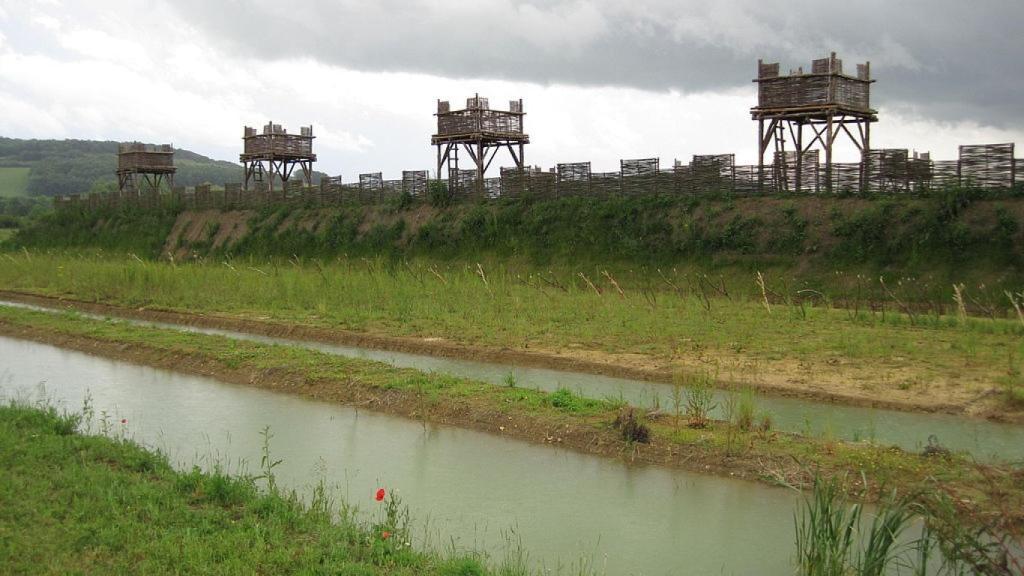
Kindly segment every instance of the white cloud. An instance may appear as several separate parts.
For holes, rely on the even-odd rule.
[[[41,13],[37,13],[32,19],[33,23],[51,32],[58,32],[61,28],[61,24],[60,20],[50,15]]]
[[[92,29],[80,29],[61,33],[59,37],[60,45],[83,56],[96,60],[122,63],[138,69],[152,67],[153,63],[149,57],[146,49],[142,44],[113,36],[105,31]]]

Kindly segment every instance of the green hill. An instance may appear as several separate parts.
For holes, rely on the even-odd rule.
[[[65,140],[25,140],[0,137],[0,196],[53,196],[87,192],[95,187],[107,189],[116,181],[115,174],[118,143],[113,141]],[[220,185],[226,182],[240,182],[242,175],[242,166],[231,162],[215,160],[184,149],[176,149],[175,162],[178,169],[175,179],[176,185],[189,186],[205,183]],[[319,180],[319,174],[315,174],[315,181]]]
[[[0,198],[5,197],[18,197],[26,195],[30,169],[26,167],[0,167]]]

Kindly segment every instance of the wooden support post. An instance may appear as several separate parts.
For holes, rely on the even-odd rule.
[[[803,123],[797,120],[796,141],[796,150],[797,154],[796,161],[795,188],[794,192],[800,193],[802,189],[802,178],[803,156],[803,150],[804,152],[802,135],[803,129]]]
[[[871,124],[870,120],[864,120],[864,134],[862,150],[862,157],[861,168],[862,174],[861,187],[861,191],[864,192],[867,190],[867,180],[869,175],[867,166],[870,156],[871,147],[870,144],[870,136]]]
[[[832,156],[834,138],[833,113],[830,112],[827,117],[826,140],[825,152],[826,192],[833,193],[833,177]]]
[[[763,158],[765,150],[764,137],[764,120],[759,118],[758,121],[758,175],[757,194],[764,194],[763,186],[764,184],[764,158]]]

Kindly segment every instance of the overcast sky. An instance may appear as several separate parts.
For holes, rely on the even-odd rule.
[[[300,125],[314,124],[318,169],[353,180],[359,172],[382,171],[390,179],[404,169],[433,169],[435,155],[429,144],[438,97],[460,107],[474,91],[490,98],[492,107],[505,108],[509,99],[523,98],[530,141],[526,161],[547,167],[559,162],[592,160],[595,171],[616,170],[620,158],[661,157],[663,165],[698,154],[735,152],[739,163],[756,162],[756,128],[748,113],[757,96],[752,82],[758,58],[781,62],[784,72],[836,51],[848,70],[867,59],[872,62],[873,100],[881,120],[873,128],[873,145],[931,151],[939,159],[955,159],[958,143],[1024,142],[1023,1],[983,1],[665,0],[523,2],[512,0],[289,0],[109,0],[0,0],[0,135],[23,138],[82,138],[166,142],[220,159],[237,161],[243,125],[261,126],[269,119],[297,132]],[[851,159],[854,149],[847,145],[839,159]]]

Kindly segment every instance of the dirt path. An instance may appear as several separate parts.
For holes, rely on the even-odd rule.
[[[705,359],[677,359],[675,364],[638,354],[615,354],[582,349],[548,350],[499,349],[468,345],[437,338],[399,337],[267,320],[261,320],[214,314],[191,313],[153,308],[132,308],[0,289],[0,299],[53,308],[67,309],[126,318],[236,331],[285,338],[510,365],[544,368],[658,382],[670,382],[681,364],[686,369],[700,370]],[[1024,422],[1024,411],[1009,412],[998,401],[997,392],[991,387],[941,385],[942,389],[901,390],[872,385],[869,379],[878,366],[870,365],[852,365],[848,362],[822,363],[816,365],[784,360],[768,366],[743,366],[741,360],[722,358],[716,367],[734,365],[719,380],[722,386],[738,385],[749,386],[769,395],[799,398],[828,403],[923,412],[941,412],[1011,422]],[[750,373],[757,374],[754,378],[730,377],[732,373]]]

